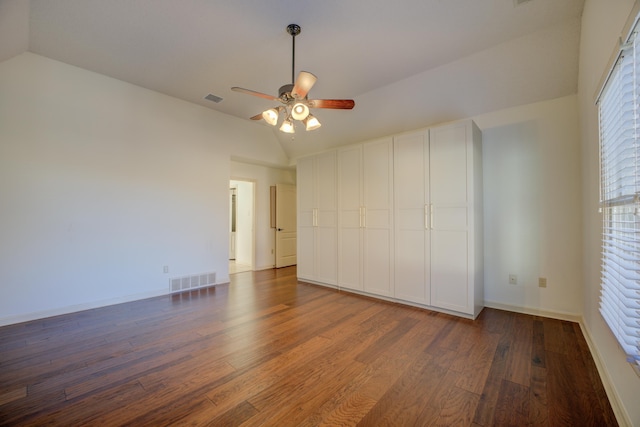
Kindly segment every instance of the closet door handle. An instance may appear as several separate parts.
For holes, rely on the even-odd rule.
[[[427,231],[429,228],[429,206],[430,205],[426,204],[424,206],[424,226]]]
[[[359,210],[359,228],[361,228],[363,227],[362,220],[362,214],[363,216],[362,209],[363,209],[360,205]]]
[[[312,225],[315,227],[317,227],[318,223],[318,215],[317,208],[314,208],[313,211]]]
[[[433,221],[434,213],[433,204],[431,204],[430,207],[430,228],[433,229],[434,225],[433,226]]]

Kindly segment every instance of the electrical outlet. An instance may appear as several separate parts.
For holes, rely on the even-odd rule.
[[[544,288],[548,287],[547,286],[547,278],[540,277],[539,280],[539,287]]]
[[[517,283],[517,275],[513,274],[509,274],[509,284],[514,285],[518,284]]]
[[[166,264],[163,268],[163,273],[167,274],[169,272],[169,268]]]

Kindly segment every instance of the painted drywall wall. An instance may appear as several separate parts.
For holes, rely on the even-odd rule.
[[[582,310],[580,299],[582,286],[581,267],[580,165],[577,102],[576,95],[554,99],[473,117],[483,134],[483,168],[485,240],[485,300],[487,305],[568,318],[578,318]],[[539,288],[539,277],[547,278],[547,288]],[[517,275],[517,285],[509,284],[509,274]]]
[[[633,425],[640,426],[640,406],[637,401],[640,394],[640,379],[625,360],[625,356],[598,311],[600,286],[600,237],[602,218],[598,211],[599,203],[599,156],[598,147],[599,137],[597,108],[595,104],[596,92],[600,89],[601,79],[615,50],[626,20],[634,5],[634,0],[621,0],[612,2],[603,0],[587,0],[583,11],[580,56],[579,87],[579,103],[581,142],[583,212],[583,271],[584,285],[583,310],[584,322],[594,347],[594,355],[600,362],[600,368],[607,377],[615,397],[611,402],[620,404],[616,412],[624,415],[625,421]]]
[[[218,283],[228,281],[228,198],[231,155],[285,166],[290,162],[269,129],[110,78],[29,53],[24,53],[0,64],[0,275],[0,324],[3,324],[169,292],[169,278],[216,271]]]
[[[275,231],[270,226],[270,186],[274,186],[279,183],[288,184],[295,184],[295,170],[288,168],[278,168],[236,161],[231,161],[231,175],[233,179],[248,180],[255,182],[255,225],[256,229],[255,234],[255,262],[254,269],[259,270],[271,268],[275,267],[275,257],[274,253],[275,245]]]

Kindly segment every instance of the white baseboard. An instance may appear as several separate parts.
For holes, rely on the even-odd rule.
[[[609,400],[613,411],[616,417],[618,424],[622,427],[632,427],[633,424],[614,386],[605,364],[603,362],[597,347],[593,342],[591,334],[589,329],[585,323],[583,318],[581,318],[579,324],[590,351]]]
[[[160,290],[114,298],[112,299],[97,301],[69,306],[11,316],[4,317],[0,317],[0,327],[35,320],[61,315],[114,305],[124,303],[167,295],[171,294],[170,290]],[[213,286],[221,285],[230,283],[229,277],[222,277]]]
[[[505,304],[493,301],[489,301],[485,300],[484,302],[485,307],[526,314],[561,320],[571,321],[578,323],[582,320],[582,316],[576,313],[548,311],[530,307],[524,307]]]
[[[169,289],[148,292],[140,294],[131,295],[104,300],[62,307],[46,310],[10,316],[0,318],[0,326],[5,326],[35,320],[66,314],[97,308],[145,299],[156,297],[169,294]]]

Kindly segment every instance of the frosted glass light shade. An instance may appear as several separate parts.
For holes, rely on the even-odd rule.
[[[272,109],[265,110],[262,114],[263,119],[269,124],[273,126],[275,126],[277,122],[278,118],[278,111],[274,108],[270,108]]]
[[[295,133],[293,122],[291,118],[287,118],[282,124],[280,128],[281,131],[287,133]]]
[[[322,125],[321,124],[316,117],[310,114],[309,114],[305,120],[303,122],[306,126],[306,131],[314,130],[320,127]]]
[[[293,107],[291,113],[292,118],[296,120],[304,120],[309,114],[309,110],[308,106],[302,103],[296,103]]]

